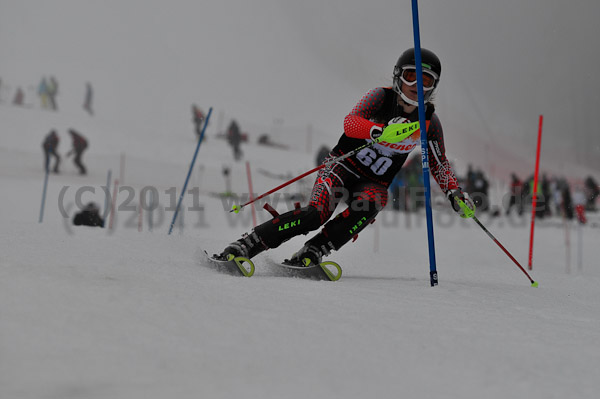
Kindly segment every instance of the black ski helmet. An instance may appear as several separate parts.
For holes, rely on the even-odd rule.
[[[418,105],[418,103],[408,98],[401,90],[401,77],[403,72],[406,67],[416,67],[414,47],[402,53],[397,62],[394,68],[393,77],[393,90],[406,102],[412,105]],[[426,91],[424,94],[424,99],[425,103],[429,102],[435,89],[438,85],[441,74],[441,63],[438,57],[431,51],[421,47],[421,59],[423,72],[427,72],[433,75],[436,79],[432,90]]]

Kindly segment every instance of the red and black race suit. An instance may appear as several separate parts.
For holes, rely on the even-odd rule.
[[[417,108],[410,114],[406,114],[397,102],[397,94],[389,88],[378,87],[370,91],[360,100],[346,117],[344,121],[344,133],[332,151],[333,155],[343,155],[363,145],[370,140],[370,131],[374,125],[383,127],[394,118],[394,123],[403,122],[414,122],[419,120]],[[420,129],[400,143],[391,143],[383,142],[362,150],[356,154],[345,159],[343,163],[363,176],[387,187],[401,168],[409,155],[420,143]],[[457,180],[445,155],[442,126],[436,114],[433,105],[427,105],[426,116],[429,150],[429,161],[430,171],[444,193],[457,187]]]
[[[298,234],[305,234],[325,224],[321,232],[309,240],[309,244],[327,251],[338,249],[355,236],[371,222],[379,211],[385,207],[388,197],[387,187],[401,168],[411,151],[420,144],[420,132],[418,129],[414,134],[401,142],[392,144],[383,142],[362,150],[350,157],[320,169],[308,205],[278,216],[256,227],[255,232],[265,248],[274,248]],[[394,119],[394,123],[418,121],[418,111],[406,115],[397,102],[396,94],[390,88],[376,88],[367,93],[344,120],[344,132],[330,158],[348,153],[370,141],[370,132],[374,125],[382,127]],[[442,130],[441,125],[432,105],[427,105],[426,116],[429,148],[431,154],[429,158],[431,172],[444,192],[457,187],[457,180],[445,155]],[[348,208],[329,221],[340,202],[347,202]]]

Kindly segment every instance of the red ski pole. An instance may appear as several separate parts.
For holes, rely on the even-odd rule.
[[[538,287],[538,283],[534,281],[528,273],[500,242],[489,232],[475,216],[472,217],[475,221],[487,234],[506,254],[519,268],[527,277],[530,281],[532,286],[534,287]]]
[[[333,158],[314,168],[274,188],[255,198],[252,198],[247,202],[241,205],[234,205],[230,212],[234,212],[237,213],[245,207],[291,184],[327,166],[329,166],[348,157],[353,155],[359,151],[363,149],[371,146],[375,144],[375,141],[371,141],[371,142],[359,147],[348,153],[338,157]]]
[[[530,280],[532,287],[538,287],[538,283],[534,281],[528,273],[510,253],[496,238],[492,233],[487,230],[474,214],[474,210],[470,209],[464,202],[457,198],[458,205],[462,208],[464,213],[466,217],[472,218],[486,233],[505,253],[519,268],[527,277]]]

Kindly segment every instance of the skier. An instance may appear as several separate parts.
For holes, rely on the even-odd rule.
[[[53,156],[56,158],[53,170],[51,170],[55,173],[59,173],[58,169],[60,162],[60,157],[56,151],[59,143],[59,138],[55,130],[52,130],[45,138],[43,142],[42,147],[44,151],[45,158],[44,165],[44,170],[48,171],[50,166],[50,157]]]
[[[367,92],[344,119],[344,132],[336,146],[331,150],[328,160],[343,155],[374,140],[373,146],[365,148],[353,155],[320,169],[308,205],[277,216],[258,226],[238,240],[228,245],[221,254],[213,256],[218,260],[230,260],[238,256],[251,258],[265,250],[277,247],[284,242],[300,234],[306,234],[324,225],[321,231],[306,242],[302,248],[284,263],[295,266],[313,266],[322,262],[322,257],[334,250],[338,250],[372,222],[377,214],[386,204],[388,197],[388,187],[413,149],[420,144],[420,134],[418,129],[403,141],[395,143],[392,136],[399,123],[411,123],[419,120],[414,49],[409,49],[400,56],[394,68],[392,88],[378,87]],[[450,201],[454,210],[462,216],[466,216],[457,199],[461,200],[473,211],[475,206],[469,196],[458,186],[455,174],[445,155],[442,127],[432,102],[432,96],[439,82],[441,64],[437,56],[429,50],[422,49],[423,83],[425,95],[428,142],[431,153],[429,160],[431,173]],[[347,202],[348,208],[329,221],[337,205],[343,200]]]
[[[69,133],[71,134],[73,147],[66,155],[69,156],[74,153],[75,154],[74,161],[75,165],[79,168],[81,175],[85,175],[87,172],[85,167],[81,161],[82,154],[88,145],[87,141],[83,136],[72,129],[69,129]]]

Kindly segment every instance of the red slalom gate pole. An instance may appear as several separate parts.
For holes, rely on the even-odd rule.
[[[539,115],[538,141],[537,139],[536,164],[535,169],[533,190],[532,201],[532,216],[531,220],[530,243],[529,253],[528,268],[530,270],[532,270],[533,249],[534,236],[535,218],[536,212],[537,192],[539,172],[540,155],[541,147],[541,143],[543,120],[543,115]]]
[[[253,222],[253,226],[256,227],[257,225],[256,214],[253,197],[253,189],[252,185],[251,172],[250,165],[249,161],[246,161],[246,167],[247,175],[249,190],[249,199],[251,206]]]

